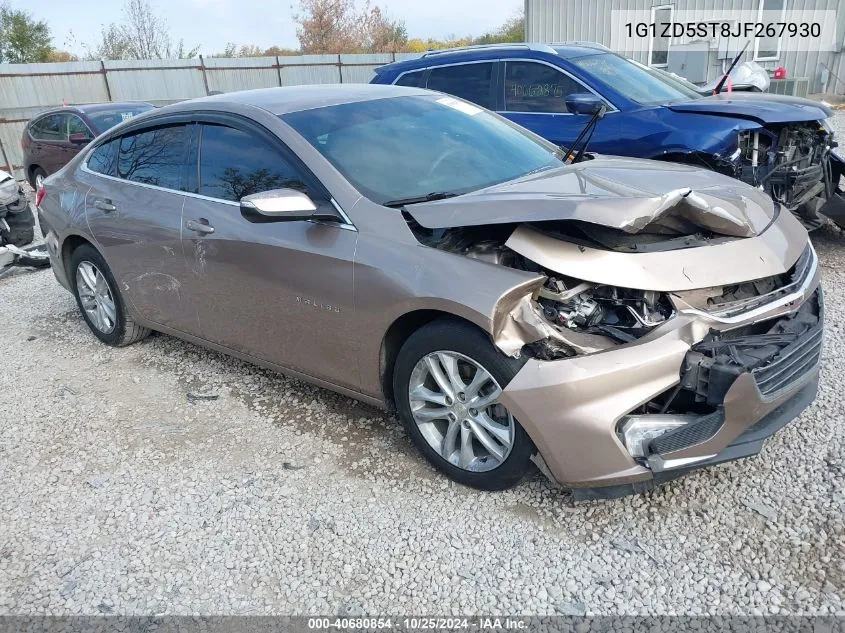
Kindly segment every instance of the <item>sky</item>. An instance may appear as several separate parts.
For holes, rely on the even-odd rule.
[[[173,41],[184,39],[186,48],[200,47],[200,54],[211,54],[222,51],[229,41],[239,45],[252,44],[265,48],[275,45],[285,48],[298,48],[292,15],[297,12],[298,0],[283,0],[277,4],[259,0],[148,0],[156,12],[167,20]],[[409,37],[428,37],[443,38],[449,35],[479,35],[499,26],[523,7],[523,0],[373,0],[372,4],[379,6],[391,16],[405,21]],[[51,29],[54,47],[78,54],[84,53],[83,44],[99,40],[101,26],[121,21],[123,1],[119,0],[77,0],[71,3],[54,0],[10,0],[11,7],[28,11],[37,19],[46,19]],[[362,6],[364,0],[357,0],[358,7]]]

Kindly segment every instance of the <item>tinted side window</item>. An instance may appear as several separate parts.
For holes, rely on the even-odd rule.
[[[34,123],[31,129],[32,136],[38,140],[55,141],[63,141],[67,140],[66,115],[60,114],[54,114],[45,117]]]
[[[68,125],[68,135],[77,134],[84,134],[86,138],[93,139],[93,135],[88,127],[82,119],[74,115],[68,115],[67,119]]]
[[[426,88],[451,94],[490,109],[494,108],[492,85],[494,63],[471,63],[452,66],[448,66],[431,69]]]
[[[395,83],[396,85],[412,87],[425,88],[425,69],[419,71],[404,73]]]
[[[154,185],[170,189],[178,190],[182,188],[182,175],[184,171],[188,137],[187,128],[184,124],[146,130],[120,137],[117,159],[117,176],[131,181]]]
[[[245,196],[278,188],[291,188],[303,191],[307,189],[306,182],[299,170],[278,150],[260,136],[225,126],[208,124],[203,126],[200,150],[199,194],[211,197],[236,202]]]
[[[505,77],[505,110],[513,112],[540,112],[563,113],[568,111],[565,102],[566,97],[571,94],[589,92],[587,88],[559,70],[543,63],[518,62],[506,62]]]
[[[88,159],[87,165],[90,170],[102,174],[115,176],[116,158],[119,141],[119,139],[110,141],[99,146],[93,151]]]

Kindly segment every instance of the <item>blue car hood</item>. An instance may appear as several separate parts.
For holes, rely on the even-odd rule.
[[[735,92],[710,96],[685,102],[670,103],[665,106],[676,112],[734,117],[752,120],[762,124],[813,121],[823,120],[831,115],[832,111],[821,103],[806,99],[795,97],[746,92]]]

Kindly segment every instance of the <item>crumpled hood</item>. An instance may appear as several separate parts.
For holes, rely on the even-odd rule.
[[[770,224],[774,215],[774,204],[766,194],[734,179],[700,168],[661,162],[636,159],[604,157],[543,172],[450,199],[407,206],[407,211],[421,226],[431,229],[495,224],[565,220],[576,220],[602,225],[630,233],[647,232],[670,234],[689,232],[692,226],[726,236],[749,237],[759,234]]]
[[[825,120],[832,112],[829,108],[818,102],[796,97],[747,92],[734,92],[729,94],[723,93],[689,101],[667,104],[668,108],[677,112],[726,116],[753,120],[762,124],[813,121]]]
[[[10,205],[16,202],[20,199],[20,189],[17,181],[7,172],[0,169],[0,206],[5,206]]]

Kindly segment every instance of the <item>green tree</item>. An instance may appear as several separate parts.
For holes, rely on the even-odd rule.
[[[494,31],[486,33],[479,37],[473,39],[474,44],[521,42],[525,41],[525,19],[524,12],[520,11],[507,20],[504,24]]]
[[[52,48],[52,42],[49,28],[46,22],[34,19],[28,12],[21,10],[14,10],[3,2],[0,6],[0,63],[20,63],[43,62],[48,61]]]

